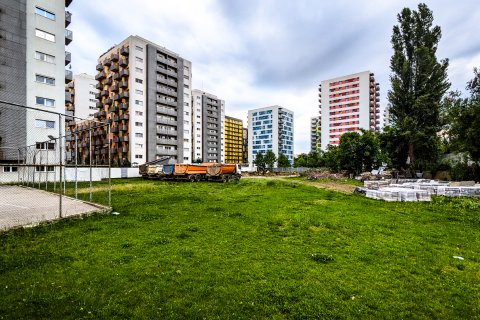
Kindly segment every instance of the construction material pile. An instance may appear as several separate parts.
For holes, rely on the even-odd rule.
[[[356,192],[365,194],[369,198],[390,201],[407,201],[411,202],[422,201],[431,201],[431,195],[453,197],[465,197],[480,196],[480,185],[473,182],[457,183],[453,183],[442,181],[419,179],[389,179],[391,180],[369,181],[364,181],[364,188],[357,188]]]

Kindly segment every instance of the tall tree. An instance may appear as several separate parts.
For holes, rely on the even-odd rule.
[[[390,111],[392,118],[392,133],[400,142],[397,147],[406,150],[407,154],[397,159],[401,166],[409,166],[413,169],[421,169],[438,155],[440,139],[437,135],[441,128],[440,113],[440,104],[443,96],[450,87],[447,75],[448,59],[438,61],[436,55],[437,47],[441,37],[441,30],[439,26],[433,26],[433,13],[425,4],[418,4],[418,12],[405,7],[398,16],[398,25],[394,26],[391,40],[394,53],[391,59],[391,89],[388,93],[388,99],[392,105]]]
[[[267,168],[272,169],[273,169],[274,166],[276,161],[277,161],[277,157],[276,156],[272,150],[268,150],[265,155],[264,158],[265,164]]]
[[[265,162],[265,158],[263,154],[259,152],[257,152],[255,158],[255,159],[253,162],[253,164],[257,166],[257,170],[262,172],[265,171],[266,164]]]
[[[285,154],[281,153],[280,152],[278,159],[278,167],[283,168],[287,168],[291,167],[291,164],[289,160]]]

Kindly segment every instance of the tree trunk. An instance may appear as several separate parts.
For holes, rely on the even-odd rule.
[[[410,159],[409,169],[412,174],[414,173],[415,167],[415,161],[414,150],[414,146],[413,142],[409,142],[408,153],[408,155]]]

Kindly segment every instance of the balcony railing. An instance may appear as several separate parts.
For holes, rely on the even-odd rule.
[[[177,155],[177,150],[165,149],[161,148],[157,148],[157,155],[170,155],[172,156]]]
[[[127,47],[122,47],[120,51],[120,54],[123,56],[128,56],[129,54],[129,48]]]
[[[69,64],[71,61],[71,53],[67,51],[65,51],[65,66]]]
[[[160,103],[172,106],[177,106],[177,102],[168,100],[162,98],[158,98],[157,96],[157,102]]]
[[[72,15],[69,11],[65,11],[65,28],[69,26],[71,22],[71,19]]]
[[[169,139],[157,138],[156,141],[157,144],[168,145],[177,145],[178,141],[177,139]]]
[[[70,92],[65,92],[65,102],[67,103],[71,103],[72,101],[72,96]]]
[[[176,110],[172,108],[158,107],[157,108],[157,113],[163,114],[176,116],[177,115],[177,111]]]
[[[65,84],[66,84],[73,80],[73,72],[69,70],[65,70]]]
[[[157,117],[157,123],[160,124],[174,125],[175,126],[177,125],[177,121],[175,120],[166,119],[161,117]]]
[[[157,134],[163,134],[168,135],[177,136],[178,133],[177,130],[158,129],[157,130]]]
[[[73,38],[73,32],[71,30],[65,29],[65,45],[69,45],[72,42]]]

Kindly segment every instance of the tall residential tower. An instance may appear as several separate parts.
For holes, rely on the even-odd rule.
[[[338,145],[340,137],[344,132],[357,132],[361,129],[376,131],[380,131],[379,84],[375,82],[374,74],[367,71],[322,81],[319,90],[319,94],[321,121],[321,149],[326,150],[328,145]]]

